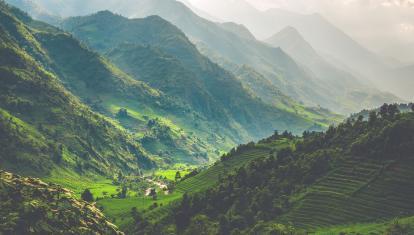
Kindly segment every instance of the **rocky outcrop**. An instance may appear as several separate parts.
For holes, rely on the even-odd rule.
[[[123,235],[116,226],[107,221],[103,214],[94,205],[75,198],[72,192],[57,185],[43,182],[39,179],[22,177],[5,171],[0,171],[0,234],[106,234]]]

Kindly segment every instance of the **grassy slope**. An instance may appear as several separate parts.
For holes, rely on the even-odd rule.
[[[152,163],[141,149],[126,132],[109,120],[98,114],[93,112],[67,91],[63,87],[55,76],[44,69],[38,61],[42,59],[48,60],[44,55],[44,50],[34,36],[34,30],[20,20],[22,13],[5,5],[0,2],[0,27],[2,31],[0,38],[0,77],[1,81],[0,104],[2,119],[1,131],[2,143],[7,147],[0,154],[3,167],[24,174],[44,176],[49,174],[56,165],[73,170],[77,168],[79,173],[86,172],[91,174],[106,175],[111,175],[114,170],[134,171],[141,167],[150,167]]]
[[[387,233],[390,226],[397,225],[410,226],[411,230],[414,228],[414,217],[407,217],[405,218],[396,219],[394,220],[385,222],[361,224],[357,224],[346,226],[339,226],[328,228],[323,228],[318,230],[313,234],[320,235],[336,235],[341,233],[350,234],[367,234],[378,235]],[[410,235],[414,234],[414,231],[404,232],[404,235]]]
[[[274,141],[270,143],[258,144],[257,143],[253,149],[238,151],[229,157],[224,161],[218,161],[213,165],[196,175],[178,183],[176,187],[176,193],[182,195],[186,193],[190,194],[205,191],[219,183],[220,177],[224,177],[235,172],[240,168],[255,160],[265,158],[269,156],[272,150],[276,151],[288,147],[294,148],[294,142],[287,139],[279,139],[281,140]],[[165,206],[145,213],[146,218],[153,221],[159,221],[170,213],[171,213],[171,206]],[[174,200],[171,205],[173,205],[179,200]]]
[[[298,201],[296,207],[283,219],[287,221],[292,221],[295,226],[310,229],[325,227],[337,224],[344,224],[356,222],[360,223],[374,221],[380,218],[387,219],[391,219],[398,215],[403,216],[414,214],[414,200],[412,196],[414,192],[414,175],[411,173],[414,169],[414,165],[411,161],[403,160],[405,161],[385,162],[381,161],[375,162],[357,162],[352,160],[345,163],[341,166],[311,187],[307,191]]]
[[[243,137],[241,130],[245,130],[250,137],[259,138],[269,134],[269,129],[289,129],[298,133],[312,126],[313,122],[309,121],[294,113],[265,104],[260,100],[250,95],[233,75],[224,70],[199,53],[197,49],[179,29],[158,17],[150,17],[143,19],[127,19],[109,12],[100,12],[92,16],[72,18],[64,22],[64,27],[80,39],[96,50],[107,52],[114,48],[121,47],[108,54],[117,64],[130,73],[137,79],[142,79],[167,93],[178,96],[186,103],[209,119],[222,124],[223,130],[229,129]],[[258,116],[262,117],[261,121],[256,120]],[[171,81],[166,84],[161,81]]]
[[[206,170],[193,177],[191,177],[179,183],[176,190],[183,193],[187,192],[189,193],[202,191],[212,187],[217,184],[221,176],[223,177],[248,164],[252,161],[257,159],[264,158],[269,156],[271,151],[281,149],[290,146],[292,146],[292,142],[286,139],[282,139],[269,144],[256,144],[256,147],[250,150],[242,151],[235,154],[224,161],[219,161],[217,162]]]
[[[321,234],[336,234],[340,232],[354,232],[364,234],[371,232],[381,235],[387,227],[391,224],[390,220],[399,217],[403,218],[414,214],[414,173],[414,162],[408,156],[400,158],[401,150],[395,150],[391,152],[381,152],[386,158],[379,156],[375,159],[366,159],[355,157],[350,157],[325,176],[304,191],[292,197],[293,208],[285,215],[280,218],[277,222],[290,223],[297,227]],[[401,116],[399,120],[382,131],[380,135],[387,135],[385,145],[391,146],[403,143],[400,148],[405,148],[407,141],[411,138],[401,130],[412,129],[414,113],[406,113]],[[367,145],[366,141],[377,141],[385,137],[379,137],[371,134],[362,136],[359,141],[355,141],[354,145],[360,144]],[[402,224],[412,224],[412,218],[402,219]]]
[[[150,87],[144,83],[133,79],[102,57],[86,48],[69,35],[41,22],[34,21],[28,17],[16,11],[25,23],[33,27],[33,37],[37,40],[42,52],[37,54],[36,58],[46,67],[58,75],[65,87],[97,111],[113,118],[117,118],[116,114],[120,108],[126,108],[132,113],[137,113],[128,120],[118,119],[120,124],[137,134],[137,139],[142,139],[147,131],[151,134],[151,130],[147,126],[148,119],[163,118],[162,125],[166,128],[170,128],[174,125],[187,130],[178,136],[173,133],[165,133],[174,143],[169,143],[161,139],[154,138],[154,143],[163,146],[169,154],[163,153],[163,157],[168,161],[197,163],[208,161],[207,157],[214,158],[219,147],[225,149],[234,144],[231,140],[221,140],[219,146],[213,146],[201,132],[196,135],[204,138],[195,138],[190,132],[194,132],[195,126],[185,125],[182,119],[191,120],[197,119],[197,115],[175,100]],[[206,124],[199,128],[205,131],[212,128]],[[212,139],[222,139],[221,135],[213,135]],[[150,148],[151,154],[158,155],[159,153]]]

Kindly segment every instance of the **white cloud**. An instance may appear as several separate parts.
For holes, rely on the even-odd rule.
[[[410,33],[414,31],[414,25],[409,23],[401,23],[400,25],[399,23],[399,28],[400,32],[405,33]]]

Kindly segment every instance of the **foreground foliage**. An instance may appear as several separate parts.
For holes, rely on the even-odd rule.
[[[116,226],[107,221],[103,214],[92,204],[75,199],[73,193],[57,185],[44,183],[38,179],[30,178],[25,178],[0,170],[0,234],[11,234],[124,234],[118,230]]]

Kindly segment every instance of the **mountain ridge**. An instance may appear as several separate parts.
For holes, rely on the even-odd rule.
[[[161,18],[153,16],[142,19],[128,19],[113,15],[106,17],[109,12],[101,12],[90,16],[79,18],[73,18],[66,20],[63,24],[66,29],[70,30],[81,40],[83,40],[92,47],[103,51],[112,49],[125,43],[147,45],[158,48],[175,57],[185,66],[180,68],[193,72],[193,83],[198,82],[203,88],[206,94],[210,94],[213,99],[227,111],[220,111],[224,114],[228,113],[229,117],[233,118],[238,122],[246,123],[247,118],[253,120],[248,110],[243,116],[245,120],[239,119],[240,115],[236,115],[237,112],[246,112],[235,106],[235,100],[231,97],[238,97],[238,102],[255,103],[256,112],[264,112],[260,110],[266,110],[271,113],[273,108],[268,107],[245,92],[238,80],[234,78],[232,74],[224,70],[199,53],[197,49],[185,36],[179,29],[163,20],[160,24]],[[114,62],[130,73],[134,75],[136,79],[140,79],[138,68],[146,63],[145,58],[139,58],[139,53],[134,53],[128,54],[124,52],[123,54],[117,53],[116,58]],[[153,24],[153,28],[143,37],[141,33],[143,29],[140,25],[149,21]],[[115,17],[117,23],[113,24],[102,24],[102,22],[110,22],[111,17]],[[151,81],[154,77],[149,75],[146,81],[156,85],[155,81]],[[245,126],[251,131],[261,126],[253,127]],[[95,31],[86,31],[91,27],[95,27]],[[248,105],[243,109],[247,110],[253,107]],[[164,92],[171,92],[172,89],[164,89]],[[162,29],[163,34],[155,34]],[[113,52],[108,55],[115,56]],[[109,39],[103,42],[103,38]],[[208,108],[211,105],[203,105]],[[270,124],[271,120],[265,121]],[[216,104],[215,107],[221,107]]]

